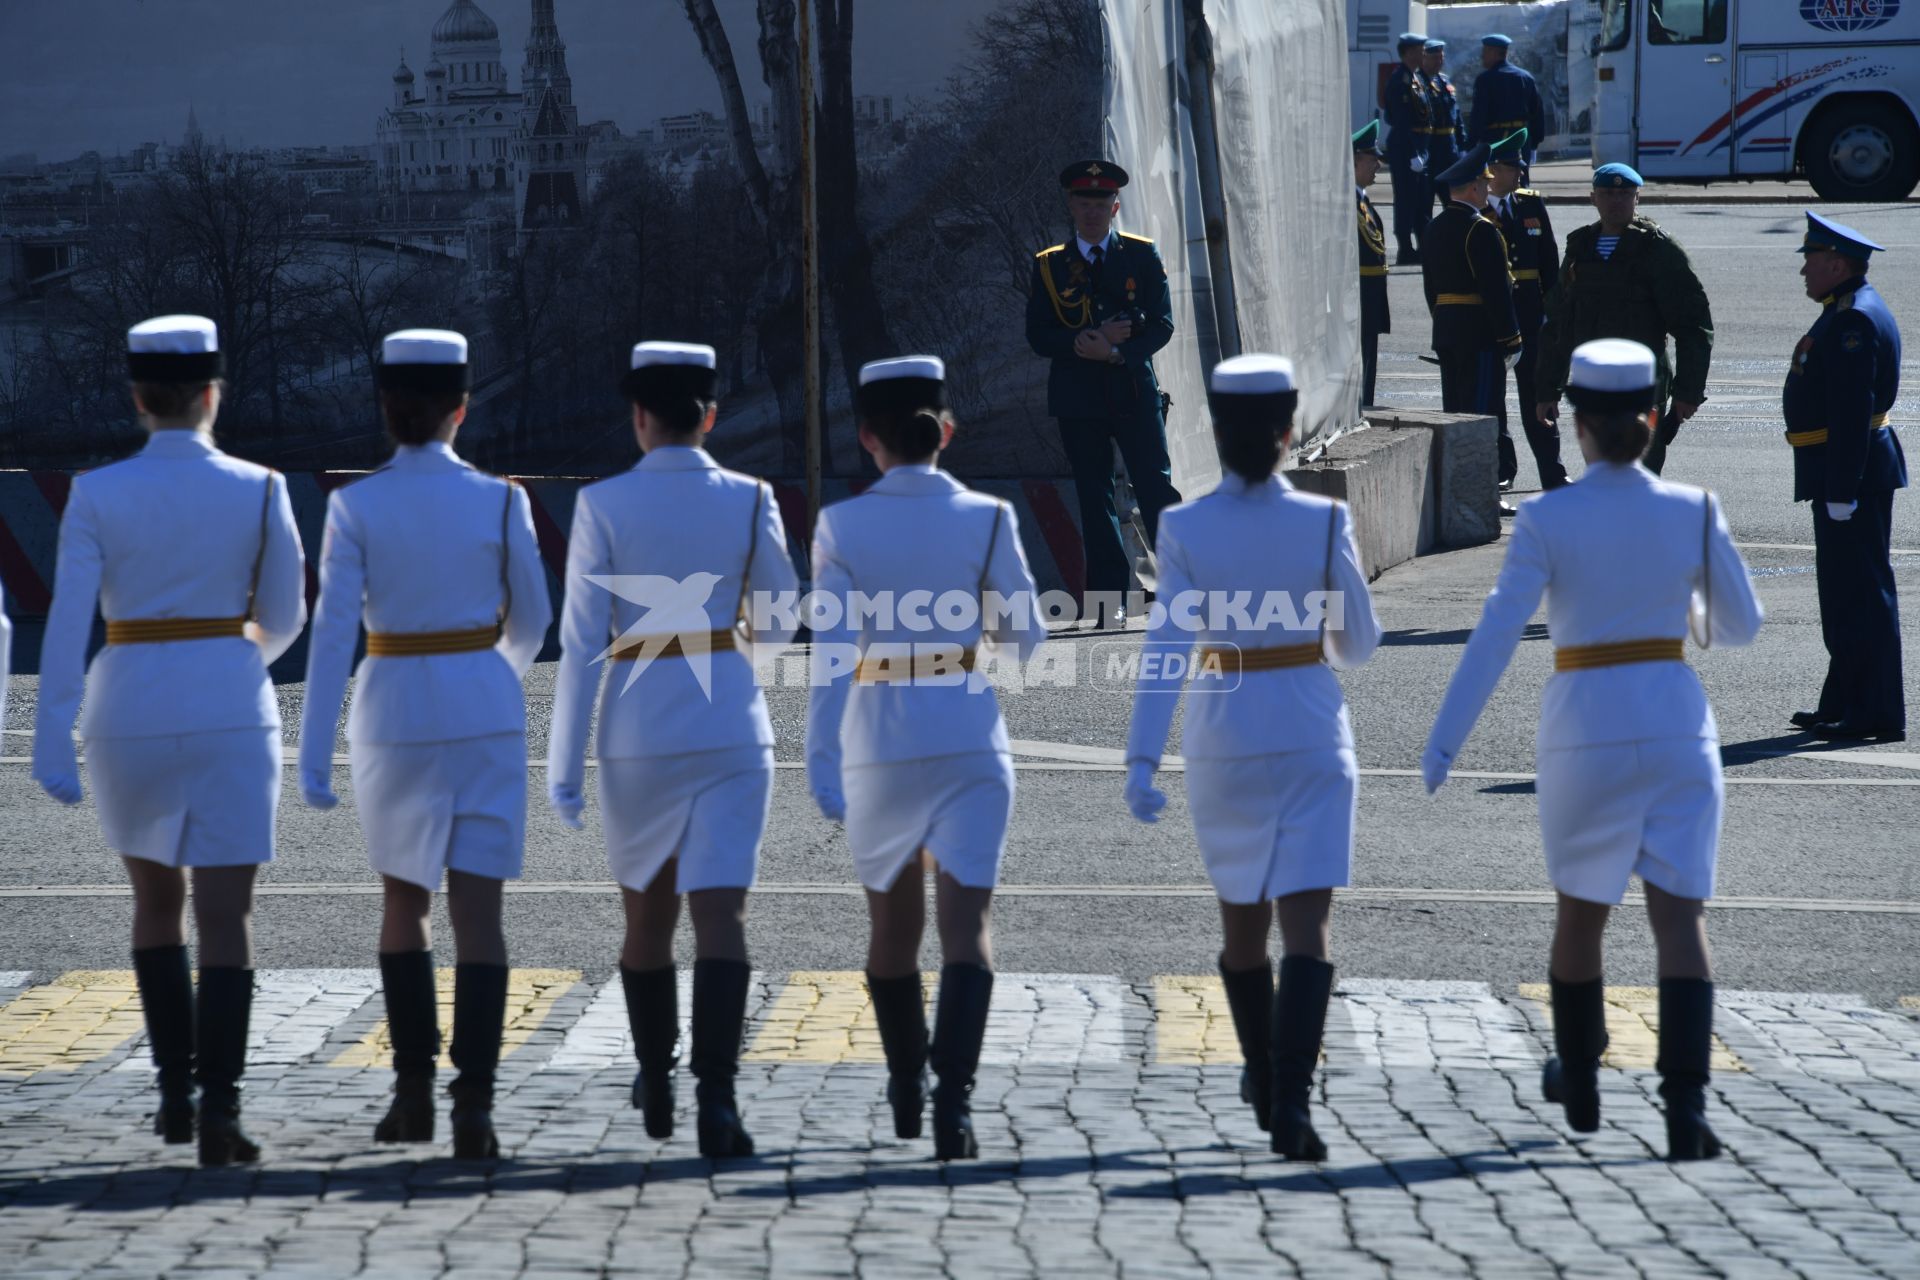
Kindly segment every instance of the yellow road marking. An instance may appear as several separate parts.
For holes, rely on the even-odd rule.
[[[779,991],[760,1015],[743,1060],[818,1063],[878,1063],[886,1061],[863,971],[797,971],[789,974]],[[930,997],[937,987],[937,974],[924,973],[923,993]]]
[[[1610,987],[1605,988],[1605,1014],[1610,1045],[1603,1057],[1603,1065],[1619,1068],[1653,1068],[1658,1052],[1658,989],[1653,987]],[[1712,1040],[1711,1069],[1720,1072],[1744,1072],[1750,1069],[1716,1035]],[[1521,998],[1537,1002],[1545,1011],[1550,1026],[1552,1020],[1549,985],[1545,984],[1521,984],[1517,990]]]
[[[145,1029],[133,971],[123,971],[70,971],[50,983],[26,989],[0,1009],[0,1076],[23,1077],[44,1070],[72,1071],[117,1049]]]
[[[505,1021],[501,1050],[503,1059],[525,1043],[544,1022],[556,1000],[582,978],[579,970],[513,969],[509,971]],[[338,1067],[390,1067],[393,1055],[385,1016],[358,1042],[341,1053],[329,1064]],[[440,1066],[451,1066],[449,1054],[453,1017],[454,969],[443,968],[436,970],[436,991],[442,1048]]]
[[[1243,1062],[1223,984],[1218,976],[1190,976],[1168,975],[1154,978],[1154,1032],[1149,1061],[1160,1064],[1235,1064]]]

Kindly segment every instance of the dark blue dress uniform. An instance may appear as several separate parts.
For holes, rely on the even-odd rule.
[[[1375,405],[1379,334],[1391,332],[1387,280],[1389,271],[1383,222],[1364,188],[1356,185],[1363,369],[1362,405]],[[1374,120],[1351,136],[1355,155],[1370,153],[1379,156],[1378,142],[1379,123]]]
[[[1534,78],[1524,70],[1504,60],[1483,72],[1475,80],[1469,127],[1469,141],[1491,143],[1525,128],[1537,148],[1538,140],[1546,136],[1544,106]],[[1495,35],[1483,39],[1483,45],[1505,49],[1512,43],[1508,37]],[[1534,153],[1530,150],[1526,158],[1530,164]]]
[[[1401,263],[1418,262],[1419,246],[1415,240],[1430,217],[1428,148],[1431,124],[1430,105],[1421,75],[1403,64],[1393,71],[1382,91],[1381,102],[1388,130],[1387,155],[1392,177],[1394,203],[1394,229]],[[1396,44],[1400,51],[1424,46],[1424,37],[1404,33]],[[1417,159],[1421,170],[1413,168]]]
[[[1433,319],[1432,345],[1440,361],[1444,410],[1496,416],[1504,404],[1508,355],[1519,352],[1522,343],[1505,244],[1499,226],[1480,209],[1452,200],[1427,228],[1422,263],[1424,288]],[[1488,148],[1479,146],[1435,181],[1466,184],[1485,170]]]
[[[1822,313],[1795,349],[1782,397],[1787,441],[1794,451],[1794,500],[1813,503],[1817,579],[1823,637],[1830,661],[1818,708],[1795,719],[1819,737],[1896,739],[1904,735],[1905,715],[1898,605],[1889,549],[1894,491],[1909,483],[1903,451],[1888,417],[1898,395],[1901,342],[1898,324],[1865,274],[1852,277],[1822,301]],[[1811,214],[1803,253],[1829,249],[1863,261],[1878,247],[1849,229]],[[1857,504],[1848,519],[1835,520],[1829,504]]]
[[[1173,484],[1165,436],[1162,395],[1150,359],[1171,340],[1174,329],[1166,270],[1152,240],[1112,231],[1093,263],[1074,236],[1035,255],[1025,326],[1031,349],[1051,362],[1048,383],[1048,412],[1057,418],[1077,492],[1086,557],[1085,589],[1089,592],[1124,593],[1132,582],[1114,499],[1112,452],[1118,445],[1151,543],[1156,536],[1160,511],[1181,500]],[[1082,358],[1073,351],[1076,336],[1122,314],[1132,317],[1132,337],[1116,346],[1123,359],[1114,365]],[[1116,191],[1129,181],[1124,170],[1103,160],[1072,165],[1061,177],[1067,191]]]
[[[1561,458],[1558,427],[1539,418],[1536,397],[1541,335],[1545,317],[1545,298],[1558,281],[1559,249],[1544,198],[1539,192],[1522,186],[1505,197],[1493,197],[1490,212],[1500,226],[1505,240],[1514,284],[1515,307],[1522,337],[1522,355],[1513,372],[1524,434],[1533,455],[1544,491],[1569,483]],[[1524,130],[1493,148],[1493,164],[1521,165],[1528,136]],[[1517,456],[1503,416],[1501,422],[1499,477],[1511,481],[1517,473]]]
[[[1428,176],[1436,175],[1451,167],[1468,145],[1455,86],[1443,70],[1423,77],[1429,104],[1428,145]],[[1449,194],[1436,183],[1430,182],[1438,205],[1444,209]],[[1424,47],[1429,52],[1445,50],[1445,41],[1429,40]]]

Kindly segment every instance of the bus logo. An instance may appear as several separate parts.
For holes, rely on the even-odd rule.
[[[1862,32],[1884,26],[1898,14],[1902,0],[1800,0],[1800,12],[1803,20],[1816,27],[1830,31],[1844,33]]]

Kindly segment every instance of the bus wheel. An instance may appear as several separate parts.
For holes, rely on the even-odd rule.
[[[1809,181],[1820,198],[1833,201],[1873,203],[1904,200],[1920,183],[1920,131],[1902,108],[1872,101],[1834,104],[1809,125],[1802,139],[1801,153]]]

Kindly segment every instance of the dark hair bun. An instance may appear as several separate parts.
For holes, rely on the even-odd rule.
[[[1216,446],[1223,468],[1250,482],[1262,482],[1273,473],[1280,460],[1282,442],[1291,430],[1297,399],[1295,391],[1255,395],[1214,395],[1211,400]]]
[[[1641,459],[1651,440],[1654,431],[1647,416],[1632,411],[1608,413],[1581,413],[1582,423],[1602,460],[1612,463],[1629,463]]]

